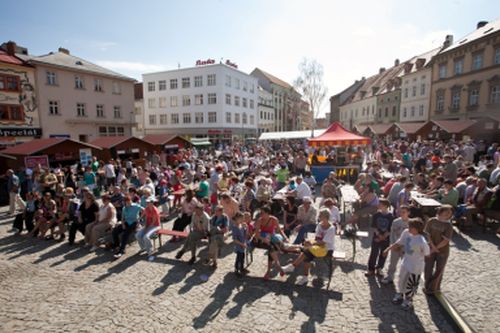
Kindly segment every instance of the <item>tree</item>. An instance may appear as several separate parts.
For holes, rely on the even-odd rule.
[[[311,111],[311,137],[314,137],[315,119],[318,115],[321,109],[321,106],[327,93],[327,89],[323,82],[323,75],[324,73],[323,66],[314,59],[310,59],[304,58],[299,65],[299,77],[295,80],[294,85],[297,90],[309,104]]]

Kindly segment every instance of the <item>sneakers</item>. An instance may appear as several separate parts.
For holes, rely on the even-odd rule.
[[[293,264],[289,264],[285,266],[282,266],[282,270],[286,273],[292,273],[294,271],[295,267],[294,268]]]
[[[375,272],[373,271],[367,271],[365,274],[366,277],[370,277],[375,275]]]
[[[124,253],[120,252],[116,252],[118,253],[114,254],[114,258],[117,259],[121,258],[122,257]]]
[[[296,282],[297,285],[306,285],[308,282],[309,281],[308,276],[300,275],[302,276],[298,276]]]
[[[183,256],[184,252],[182,250],[180,251],[176,254],[175,258],[179,260]]]
[[[392,300],[392,303],[397,304],[401,304],[403,300],[403,295],[400,293],[396,293]]]
[[[151,255],[148,256],[148,261],[151,262],[155,260],[155,256],[151,254]]]
[[[95,252],[98,248],[98,247],[94,245],[90,248],[89,252]]]
[[[193,265],[194,264],[196,259],[194,258],[196,257],[192,257],[188,262],[189,265]]]
[[[412,301],[410,300],[405,299],[405,301],[404,299],[401,305],[403,309],[408,310],[412,308]]]
[[[381,281],[381,283],[385,285],[392,284],[393,282],[393,280],[391,279],[388,276],[384,277]]]
[[[383,276],[382,269],[376,269],[375,274],[380,277]]]

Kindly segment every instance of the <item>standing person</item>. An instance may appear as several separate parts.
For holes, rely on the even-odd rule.
[[[78,231],[84,235],[85,235],[86,226],[97,221],[98,216],[99,208],[94,195],[89,188],[85,187],[82,189],[83,195],[83,201],[80,205],[78,209],[77,220],[73,221],[70,227],[68,240],[70,245],[74,244],[76,233]]]
[[[147,204],[146,208],[142,211],[142,217],[145,221],[145,226],[136,233],[136,238],[138,241],[141,250],[147,252],[149,261],[153,261],[155,258],[153,254],[153,246],[151,241],[151,237],[160,229],[160,215],[159,211],[155,205],[155,198],[150,196],[147,200]]]
[[[14,215],[16,211],[16,203],[22,211],[26,206],[20,195],[20,183],[19,178],[12,169],[8,169],[6,173],[7,179],[7,189],[9,193],[9,214]]]
[[[424,293],[431,294],[440,291],[442,278],[449,254],[450,248],[449,243],[453,235],[453,227],[451,223],[451,218],[453,215],[453,208],[449,205],[443,205],[438,208],[436,217],[429,220],[426,225],[424,230],[427,235],[431,251],[429,256],[425,258],[425,284]]]
[[[106,185],[107,187],[114,186],[115,184],[116,176],[115,167],[113,163],[113,161],[112,159],[108,161],[108,163],[104,166],[104,170],[106,181]]]
[[[227,216],[223,213],[223,206],[217,206],[215,210],[215,215],[211,218],[209,228],[209,238],[208,259],[204,262],[209,265],[212,260],[212,266],[215,270],[217,267],[217,259],[219,254],[219,250],[224,244],[224,235],[226,232],[229,225],[229,220]]]
[[[394,220],[390,229],[390,243],[392,244],[396,243],[401,236],[404,230],[408,228],[410,210],[409,206],[403,205],[399,207],[400,213],[400,217]],[[393,248],[390,254],[390,260],[387,275],[382,279],[381,284],[388,284],[393,283],[394,277],[399,259],[401,259],[404,253],[403,248]]]
[[[122,215],[121,223],[114,228],[112,232],[113,242],[112,246],[115,250],[115,255],[113,256],[117,259],[125,254],[125,249],[130,235],[135,232],[143,209],[139,204],[132,202],[131,196],[126,196],[124,199],[125,206],[122,209],[121,217]],[[120,243],[119,238],[120,234],[122,234],[122,238]]]
[[[110,196],[106,194],[102,196],[102,202],[103,204],[100,208],[98,214],[98,218],[96,222],[91,223],[86,226],[85,235],[85,241],[88,246],[91,246],[90,252],[95,252],[98,248],[98,240],[105,234],[107,230],[111,229],[116,222],[116,210],[110,201]]]
[[[187,264],[193,265],[196,260],[196,251],[198,242],[204,238],[208,235],[209,222],[210,218],[208,214],[203,210],[204,207],[202,203],[198,203],[195,208],[195,210],[191,218],[190,231],[182,249],[176,254],[175,258],[180,259],[187,250],[191,251],[191,257]]]
[[[417,291],[421,275],[424,269],[426,255],[427,257],[430,252],[429,246],[423,234],[424,224],[419,218],[409,220],[409,226],[408,230],[404,230],[399,239],[384,251],[385,257],[392,249],[393,253],[396,247],[402,247],[404,254],[400,268],[398,286],[399,291],[393,298],[393,303],[398,304],[401,302],[404,309],[410,309],[412,306],[412,299]]]
[[[378,212],[373,215],[372,220],[373,236],[370,254],[368,264],[368,271],[364,275],[368,277],[376,275],[381,276],[383,267],[384,267],[386,257],[383,255],[383,251],[389,246],[390,242],[389,236],[393,220],[393,215],[389,211],[390,204],[388,200],[384,199],[380,199],[378,207]]]
[[[218,201],[218,193],[219,189],[218,185],[221,178],[221,174],[223,173],[223,167],[219,165],[218,167],[217,165],[214,171],[210,177],[209,183],[210,197],[210,203],[212,204],[212,208],[213,208],[217,205]]]
[[[239,276],[243,275],[248,273],[249,271],[244,268],[244,257],[245,251],[247,247],[247,228],[243,221],[243,216],[239,211],[233,216],[232,235],[234,245],[234,249],[236,254],[235,263],[235,273]]]

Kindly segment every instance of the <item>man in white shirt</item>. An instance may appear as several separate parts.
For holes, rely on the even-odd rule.
[[[110,160],[104,167],[105,174],[106,180],[106,184],[109,188],[109,186],[114,186],[115,184],[116,177],[115,168],[113,164],[113,160]]]
[[[301,202],[303,201],[304,197],[311,197],[312,193],[310,187],[303,181],[303,177],[301,176],[297,176],[296,179],[297,188],[291,191],[291,193],[295,195],[297,199]]]

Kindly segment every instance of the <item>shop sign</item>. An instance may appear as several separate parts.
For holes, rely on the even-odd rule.
[[[39,165],[44,168],[48,168],[49,166],[48,156],[46,155],[40,155],[38,156],[26,156],[24,161],[25,163],[25,167],[31,169],[33,169]]]
[[[213,59],[209,59],[205,60],[197,60],[196,62],[196,66],[201,66],[215,64],[215,60]]]
[[[0,128],[0,137],[34,137],[41,136],[42,134],[42,129],[40,128],[17,128],[13,127],[15,128]]]
[[[90,165],[90,164],[92,160],[92,154],[91,149],[87,148],[85,148],[79,150],[80,157],[80,161],[83,167],[84,166]]]

